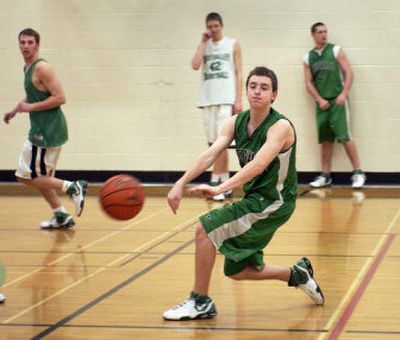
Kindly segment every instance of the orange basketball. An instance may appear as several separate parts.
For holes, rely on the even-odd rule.
[[[105,182],[103,184],[100,190],[99,195],[100,204],[103,210],[112,218],[120,220],[127,220],[136,216],[141,210],[143,206],[145,197],[143,186],[139,180],[132,176],[124,174],[120,174],[110,178]]]

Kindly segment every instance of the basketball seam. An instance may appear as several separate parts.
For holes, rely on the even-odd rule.
[[[131,190],[133,189],[138,190],[138,187],[134,186],[136,187],[124,188],[116,190],[115,190],[111,192],[106,195],[102,196],[100,190],[100,198],[101,200],[106,198],[113,194],[118,193],[124,191]]]

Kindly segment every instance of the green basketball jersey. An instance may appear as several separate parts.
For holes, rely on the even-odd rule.
[[[295,163],[296,145],[296,140],[292,147],[284,152],[280,153],[268,166],[261,174],[244,184],[243,189],[245,193],[245,197],[253,193],[261,194],[267,200],[273,202],[277,201],[292,202],[296,199],[297,193],[297,175]],[[251,136],[248,135],[247,125],[250,118],[250,111],[248,110],[240,113],[237,118],[235,124],[235,132],[236,150],[239,161],[241,167],[243,167],[254,158],[256,154],[265,143],[268,130],[272,126],[280,119],[288,119],[273,109],[271,108],[270,112],[262,124],[255,130]]]
[[[310,51],[308,57],[309,65],[313,78],[313,83],[321,96],[326,99],[332,99],[337,97],[343,90],[343,84],[341,72],[339,64],[334,54],[334,47],[335,45],[328,43],[320,55],[315,49]]]
[[[58,107],[48,110],[30,112],[30,121],[31,127],[29,133],[29,140],[34,145],[42,147],[56,147],[60,146],[66,142],[68,138],[68,132],[66,119],[59,105]],[[29,103],[34,103],[46,100],[50,95],[50,93],[46,91],[42,91],[36,88],[32,82],[32,75],[35,67],[38,62],[44,59],[37,59],[26,71],[24,68],[25,76],[24,84],[28,104]]]

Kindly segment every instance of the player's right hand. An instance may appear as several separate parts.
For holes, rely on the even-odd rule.
[[[175,215],[178,208],[183,195],[183,187],[176,183],[173,187],[169,192],[167,196],[168,203],[170,207]]]
[[[318,103],[322,111],[326,111],[330,106],[329,101],[325,100],[326,99],[322,99],[318,101]]]
[[[211,37],[211,32],[207,31],[205,31],[204,33],[203,31],[202,38],[202,42],[207,42]]]

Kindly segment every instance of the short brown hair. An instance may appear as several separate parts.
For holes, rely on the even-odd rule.
[[[321,22],[316,22],[318,23],[314,23],[311,27],[311,33],[315,33],[316,29],[320,26],[325,26],[325,24]]]
[[[40,34],[38,32],[31,28],[25,28],[20,32],[18,36],[18,41],[22,35],[31,36],[33,36],[34,37],[37,44],[41,43],[40,42]]]
[[[206,24],[210,21],[219,21],[223,26],[223,21],[221,15],[215,12],[213,12],[209,13],[206,17]]]
[[[248,87],[249,81],[251,77],[255,75],[258,76],[264,76],[270,79],[272,84],[272,91],[275,92],[278,90],[278,82],[276,74],[270,69],[266,67],[262,66],[258,66],[253,69],[249,74],[246,81],[246,90]]]

